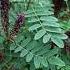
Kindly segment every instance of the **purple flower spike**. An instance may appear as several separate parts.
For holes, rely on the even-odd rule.
[[[19,30],[22,25],[23,23],[24,25],[25,17],[23,14],[19,14],[16,21],[14,26],[10,34],[11,36],[15,36],[19,31]]]
[[[23,14],[19,14],[17,18],[16,23],[20,25],[20,27],[23,23],[25,19],[24,15]]]

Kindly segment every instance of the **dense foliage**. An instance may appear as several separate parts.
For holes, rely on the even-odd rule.
[[[9,0],[2,0],[0,3],[1,12],[0,21],[1,25],[0,23],[0,70],[70,70],[70,37],[70,33],[69,29],[70,29],[70,19],[69,5],[69,1],[67,0],[59,0],[56,3],[56,0]],[[66,7],[63,7],[64,6]]]

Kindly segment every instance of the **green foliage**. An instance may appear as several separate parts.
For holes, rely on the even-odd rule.
[[[57,57],[51,57],[49,60],[50,64],[62,66],[65,66],[65,64],[62,60]]]
[[[35,40],[41,39],[40,38],[44,38],[45,35],[48,35],[48,34],[51,35],[50,40],[53,41],[57,46],[63,48],[65,46],[63,45],[62,39],[59,39],[60,40],[60,43],[58,43],[58,36],[56,36],[58,34],[58,35],[62,35],[64,33],[63,30],[60,28],[60,25],[59,26],[58,19],[51,15],[53,14],[53,11],[51,10],[52,5],[50,4],[50,2],[49,2],[49,5],[51,5],[51,6],[49,6],[49,8],[47,10],[48,4],[42,5],[44,3],[40,2],[40,4],[36,4],[35,6],[33,5],[32,8],[30,8],[30,11],[29,10],[27,11],[28,14],[27,15],[26,17],[28,18],[28,23],[34,23],[34,24],[32,24],[32,26],[31,27],[29,27],[29,31],[34,31],[36,33],[34,37]],[[57,39],[56,39],[56,41],[53,40],[55,38],[52,36],[52,34],[55,34],[55,35]],[[47,42],[45,42],[46,44]],[[30,19],[30,18],[32,18]],[[51,11],[50,11],[51,10]],[[36,32],[35,31],[36,31]],[[65,36],[65,35],[64,35]],[[52,40],[51,39],[52,39]],[[43,41],[44,42],[44,41]],[[57,43],[56,43],[57,42]],[[61,43],[61,44],[60,44]]]
[[[4,45],[9,47],[9,51],[7,48],[8,51],[7,52],[11,54],[9,55],[14,64],[16,64],[14,63],[18,64],[14,67],[19,67],[19,64],[21,68],[18,69],[22,70],[22,67],[25,70],[28,68],[30,68],[30,70],[34,70],[36,69],[43,68],[43,70],[51,70],[49,69],[53,70],[57,70],[58,65],[62,70],[62,68],[66,66],[65,65],[64,61],[60,56],[61,50],[60,52],[61,48],[64,48],[64,40],[68,38],[68,37],[65,33],[64,35],[65,30],[64,32],[64,27],[61,26],[58,19],[54,16],[53,5],[51,1],[52,0],[31,0],[29,3],[29,0],[10,0],[11,4],[11,7],[9,13],[9,33],[12,30],[18,15],[19,14],[25,15],[25,24],[23,25],[22,26],[19,32],[15,37],[13,41],[13,42],[7,44],[9,45]],[[3,43],[4,42],[4,38],[0,36],[0,43]],[[30,65],[31,66],[26,66],[26,65]],[[15,57],[13,56],[16,55]],[[18,60],[15,59],[17,58]],[[15,63],[14,62],[15,60]]]
[[[36,2],[32,4],[31,5],[27,11],[25,11],[26,16],[25,14],[25,16],[27,20],[26,19],[27,23],[26,22],[27,26],[29,25],[28,29],[29,31],[30,32],[35,34],[34,39],[32,36],[32,40],[30,40],[31,38],[30,36],[29,39],[27,35],[27,38],[22,40],[22,42],[20,41],[17,46],[17,48],[15,48],[15,53],[20,52],[21,50],[20,57],[22,57],[26,56],[26,62],[28,62],[32,60],[33,57],[34,59],[34,64],[36,68],[38,68],[42,65],[45,67],[49,66],[48,65],[47,59],[48,60],[52,55],[52,57],[56,54],[57,54],[58,51],[56,51],[56,53],[53,52],[55,48],[52,50],[50,50],[51,44],[50,46],[51,42],[50,44],[51,41],[57,45],[58,47],[63,48],[64,46],[62,38],[60,38],[60,37],[58,38],[57,34],[60,35],[64,35],[61,37],[65,36],[63,33],[62,28],[61,30],[60,26],[58,22],[58,19],[53,16],[52,17],[53,12],[51,7],[54,6],[50,3],[51,2],[47,0],[48,3],[44,3],[46,2],[45,0],[43,1]],[[47,42],[50,43],[48,47],[48,44],[45,45],[47,46],[44,46],[44,43],[47,43]],[[40,40],[40,42],[34,41],[35,40]],[[43,38],[43,42],[42,44],[41,38]],[[68,37],[64,37],[63,39],[65,39]],[[27,59],[29,56],[29,60]],[[58,60],[56,59],[55,59],[56,61]],[[51,63],[51,61],[48,62]],[[61,66],[61,64],[58,65]],[[56,37],[53,36],[55,35]],[[62,63],[61,61],[60,63]],[[54,65],[56,65],[55,63]],[[30,53],[32,54],[29,54]],[[44,61],[41,61],[42,60]]]

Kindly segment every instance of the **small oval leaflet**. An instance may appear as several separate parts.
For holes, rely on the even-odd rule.
[[[50,40],[51,36],[50,34],[46,34],[43,38],[43,43],[46,43]]]
[[[46,31],[47,30],[43,29],[39,31],[35,34],[35,35],[34,39],[37,40],[41,38],[41,37],[45,35]]]
[[[26,62],[30,62],[32,60],[33,56],[34,55],[30,52],[26,57]]]

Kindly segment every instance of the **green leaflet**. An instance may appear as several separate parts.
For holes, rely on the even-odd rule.
[[[38,52],[41,48],[42,50],[43,45],[39,43],[40,44],[36,44],[38,45],[30,51],[33,53],[35,53],[36,56],[36,52]]]
[[[59,48],[57,47],[53,48],[55,49],[49,50],[45,55],[44,53],[44,57],[46,57],[48,59],[53,56],[58,54]]]
[[[50,40],[51,36],[50,34],[45,34],[47,35],[44,35],[43,39],[43,43],[46,43]]]
[[[21,42],[21,46],[23,47],[27,46],[27,45],[31,40],[31,38],[29,37]]]
[[[45,52],[47,55],[47,51],[48,53],[51,47],[51,45],[47,44],[46,46],[42,46],[42,47],[37,53],[37,55],[43,55],[44,57]]]
[[[33,56],[33,54],[31,52],[27,54],[26,58],[26,62],[30,62],[32,60]]]
[[[43,22],[42,25],[47,26],[56,27],[60,27],[60,25],[56,22],[46,21],[48,22]]]
[[[61,66],[65,66],[65,64],[60,58],[56,57],[50,57],[52,58],[48,59],[49,63],[55,65]]]
[[[14,53],[20,52],[20,51],[24,48],[20,46],[16,48],[15,49]]]
[[[45,29],[42,29],[36,33],[34,39],[37,40],[39,39],[43,36],[45,36],[43,35],[47,32],[46,31]]]
[[[48,67],[48,62],[46,58],[44,56],[41,61],[41,63],[44,67]]]
[[[28,42],[30,43],[26,46],[27,50],[31,50],[36,47],[37,47],[38,43],[35,39],[34,41]]]
[[[61,28],[54,27],[48,26],[46,28],[47,31],[55,33],[63,33]]]
[[[37,15],[40,16],[47,16],[53,14],[53,12],[49,11],[40,11],[42,12],[38,12]],[[40,20],[41,20],[41,19],[40,18]]]
[[[36,18],[34,18],[32,17],[29,21],[28,19],[28,23],[32,23],[40,21]]]
[[[27,56],[25,55],[29,52],[27,50],[23,48],[23,49],[20,54],[20,58],[21,57]]]
[[[52,36],[56,38],[57,37],[61,39],[67,39],[69,37],[65,34],[60,33],[62,34],[59,33],[52,33]]]
[[[34,30],[35,30],[40,27],[42,26],[40,24],[36,24],[34,25],[30,27],[29,26],[29,31]]]
[[[43,17],[42,17],[39,19],[45,21],[49,21],[47,22],[51,21],[51,24],[54,20],[55,22],[59,20],[58,19],[52,16],[47,16],[49,17],[45,16]],[[46,20],[46,19],[47,19],[48,20]]]
[[[64,45],[63,40],[62,40],[57,37],[51,37],[52,42],[56,44],[59,48],[64,48]]]
[[[34,59],[34,64],[36,68],[40,68],[41,61],[41,57],[39,56],[35,56]]]

